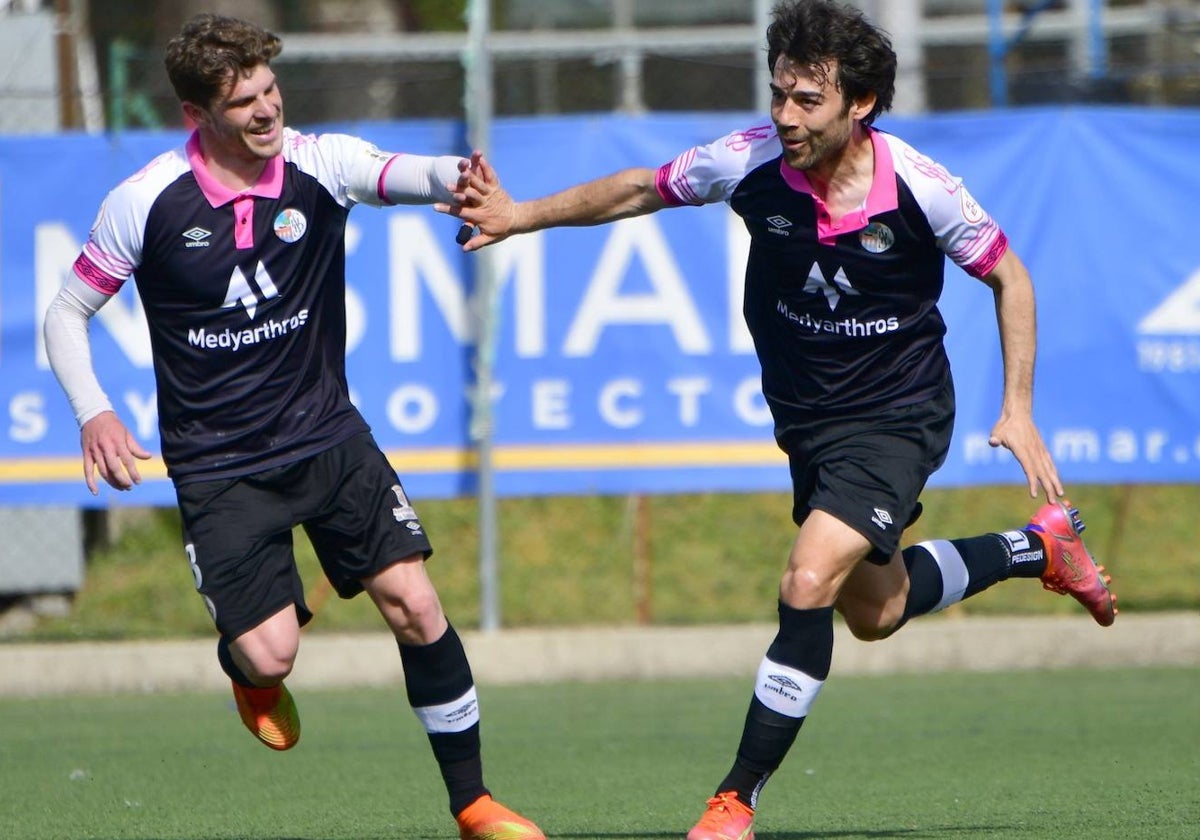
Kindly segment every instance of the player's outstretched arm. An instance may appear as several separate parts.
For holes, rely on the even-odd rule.
[[[481,153],[476,150],[469,161],[460,165],[460,175],[449,203],[435,205],[435,210],[455,216],[479,231],[462,246],[465,251],[472,251],[514,235],[557,226],[590,226],[654,212],[669,206],[658,193],[655,184],[656,171],[648,168],[627,169],[535,200],[515,202],[500,182],[498,175]]]
[[[97,472],[115,489],[127,490],[142,480],[135,461],[148,459],[152,456],[136,441],[113,411],[110,402],[100,386],[92,366],[88,328],[89,319],[112,297],[84,284],[78,277],[70,275],[47,310],[44,327],[47,354],[52,368],[67,396],[80,426],[85,481],[93,496],[99,492],[95,476]]]
[[[1037,497],[1039,487],[1045,491],[1048,499],[1053,502],[1063,495],[1064,490],[1053,460],[1032,418],[1033,373],[1036,350],[1036,325],[1033,287],[1027,270],[1017,255],[1010,248],[990,274],[983,279],[994,291],[1004,370],[1004,394],[1000,417],[992,430],[989,442],[993,447],[1003,446],[1011,451],[1020,464],[1026,476],[1031,497]]]

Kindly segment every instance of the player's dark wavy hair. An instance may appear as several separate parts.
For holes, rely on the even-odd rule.
[[[248,74],[260,64],[267,64],[282,52],[282,41],[278,36],[256,25],[240,19],[202,12],[184,25],[179,35],[168,42],[165,57],[166,72],[179,100],[206,108],[220,95],[231,80]]]
[[[804,67],[819,67],[832,59],[838,61],[837,84],[848,104],[870,92],[876,95],[875,107],[861,121],[869,126],[878,115],[891,108],[896,74],[896,56],[888,36],[867,21],[863,13],[856,8],[825,0],[795,0],[777,5],[773,11],[773,21],[767,29],[768,67],[773,72],[777,58],[782,54]]]

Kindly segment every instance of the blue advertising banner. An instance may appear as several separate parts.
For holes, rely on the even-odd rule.
[[[497,492],[506,495],[787,489],[786,461],[774,445],[753,351],[739,313],[747,235],[726,205],[671,210],[598,228],[560,229],[513,238],[492,249],[499,283],[493,400]],[[1200,248],[1188,233],[1193,197],[1200,194],[1200,111],[1070,108],[886,119],[880,122],[958,175],[1002,226],[1031,271],[1038,294],[1039,354],[1035,416],[1068,483],[1200,481]],[[183,133],[0,139],[0,504],[171,504],[175,497],[160,462],[147,464],[147,482],[130,494],[89,495],[82,481],[77,426],[44,356],[41,315],[68,273],[107,190],[184,137]],[[476,467],[469,431],[474,351],[473,261],[454,245],[455,221],[422,207],[362,208],[352,211],[348,232],[348,370],[354,398],[415,497],[445,497],[473,493]],[[629,166],[657,166],[687,148],[765,121],[751,114],[706,114],[500,119],[488,154],[515,198],[531,198]],[[1002,370],[992,294],[950,264],[942,303],[960,405],[953,450],[933,483],[946,486],[1024,481],[1014,458],[986,444],[1000,404]],[[155,391],[143,313],[132,283],[92,320],[93,354],[100,379],[127,425],[150,450],[158,451]],[[461,155],[461,125],[445,122],[325,126],[368,138],[385,150]]]

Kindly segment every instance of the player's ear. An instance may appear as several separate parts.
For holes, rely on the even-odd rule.
[[[874,92],[868,92],[852,102],[850,110],[852,118],[859,121],[869,115],[876,105],[877,97]]]
[[[196,126],[206,125],[210,122],[208,113],[202,108],[191,102],[183,101],[181,105],[184,116],[188,124]]]

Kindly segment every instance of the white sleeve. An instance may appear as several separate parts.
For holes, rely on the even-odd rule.
[[[89,286],[72,273],[68,278],[48,308],[44,324],[44,333],[47,353],[51,367],[64,390],[80,427],[93,417],[112,408],[111,403],[99,384],[92,365],[88,328],[90,318],[111,296]]]
[[[464,158],[452,156],[426,156],[406,154],[394,155],[384,166],[380,178],[380,191],[390,204],[430,204],[436,202],[445,202],[451,200],[451,193],[447,186],[456,182],[459,176],[459,164]]]
[[[446,185],[456,183],[459,176],[458,165],[465,158],[454,156],[429,156],[383,151],[366,139],[344,134],[302,135],[289,129],[284,153],[304,171],[314,175],[344,206],[360,203],[378,207],[398,204],[415,205],[449,201],[452,194]]]
[[[691,148],[659,168],[656,178],[656,187],[661,197],[670,205],[698,205],[729,200],[737,186],[751,171],[764,163],[780,156],[780,145],[773,125],[765,124],[729,134],[709,144]]]
[[[980,278],[989,274],[1007,251],[1008,239],[998,224],[973,197],[959,178],[951,174],[942,166],[893,135],[880,132],[890,147],[896,173],[907,185],[926,216],[940,249],[968,274]]]

